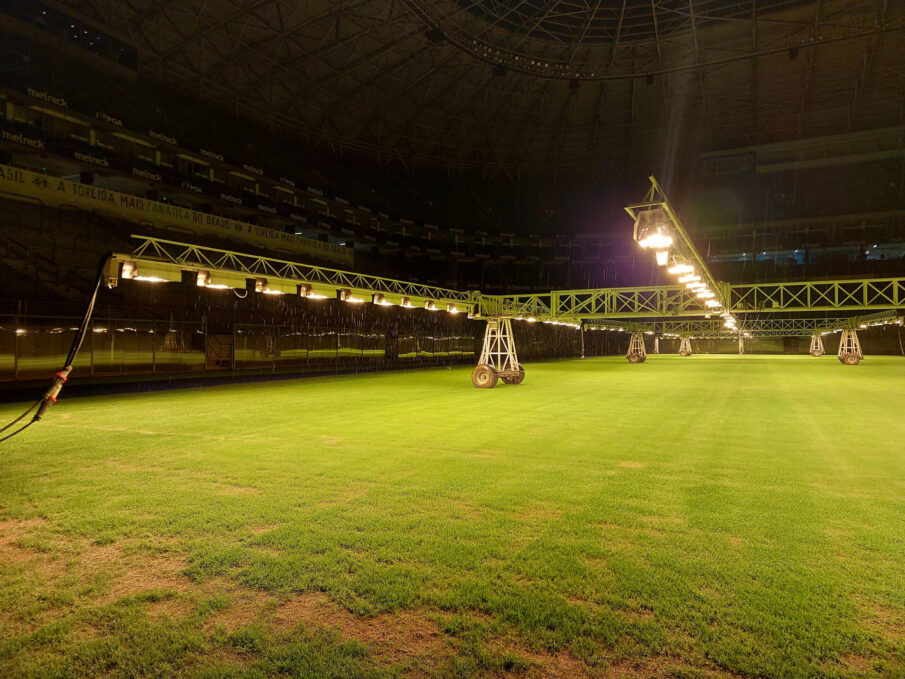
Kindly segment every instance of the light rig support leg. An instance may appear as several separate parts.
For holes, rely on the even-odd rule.
[[[525,371],[518,361],[510,318],[489,318],[487,322],[481,354],[472,375],[472,383],[477,388],[493,388],[500,378],[506,384],[521,384],[524,379]]]

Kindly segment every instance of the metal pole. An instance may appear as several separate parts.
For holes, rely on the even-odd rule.
[[[14,335],[14,378],[19,379],[19,364],[20,342],[20,336],[17,331]],[[15,319],[16,330],[25,327],[22,325],[21,310],[22,303],[19,299],[17,303],[18,310]]]
[[[580,325],[581,352],[580,358],[583,359],[585,358],[585,324],[583,320]]]

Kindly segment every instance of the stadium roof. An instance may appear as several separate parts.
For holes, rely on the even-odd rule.
[[[414,166],[474,167],[511,173],[573,166],[644,165],[678,151],[697,152],[903,124],[905,4],[888,0],[352,0],[124,0],[67,0],[56,5],[97,23],[111,34],[136,45],[139,71],[337,150],[362,152]]]

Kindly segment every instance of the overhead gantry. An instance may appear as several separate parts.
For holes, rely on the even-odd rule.
[[[857,365],[864,358],[857,329],[891,323],[904,324],[896,310],[905,307],[905,277],[870,279],[730,285],[714,279],[654,177],[644,203],[625,208],[634,220],[634,237],[638,245],[653,252],[658,264],[677,277],[676,285],[568,290],[526,295],[484,295],[477,291],[467,292],[145,236],[133,236],[139,243],[130,253],[113,253],[105,262],[63,370],[59,371],[42,399],[36,403],[34,416],[2,441],[36,422],[57,398],[73,366],[91,317],[101,282],[112,288],[122,279],[149,282],[186,282],[209,289],[253,290],[260,294],[293,295],[312,300],[332,298],[348,303],[421,308],[429,312],[467,313],[469,318],[486,319],[483,347],[471,380],[476,388],[493,388],[500,379],[506,384],[520,385],[525,377],[524,367],[519,363],[512,328],[512,319],[569,326],[584,331],[585,327],[611,329],[608,324],[635,324],[626,357],[631,363],[644,363],[647,356],[642,333],[681,337],[679,354],[692,355],[691,338],[699,335],[739,340],[739,353],[743,353],[745,337],[811,335],[811,355],[823,355],[823,335],[840,330],[842,334],[837,355],[842,364]],[[870,317],[855,316],[864,311],[881,312]]]
[[[115,253],[109,259],[104,273],[107,286],[114,287],[120,278],[154,282],[181,282],[185,272],[198,287],[213,289],[246,289],[248,279],[254,280],[255,292],[274,295],[289,294],[311,299],[337,299],[354,304],[367,302],[379,305],[473,314],[480,294],[476,292],[465,292],[417,283],[345,271],[252,254],[235,252],[146,236],[132,235],[139,243],[131,253]]]
[[[737,322],[728,324],[725,316],[713,314],[708,305],[687,286],[652,286],[555,291],[529,295],[485,295],[476,291],[461,291],[173,241],[145,236],[133,236],[138,242],[133,252],[113,254],[104,269],[107,286],[115,286],[120,278],[151,282],[182,281],[211,289],[246,289],[250,284],[257,293],[295,295],[312,300],[337,299],[352,304],[368,303],[437,312],[461,313],[487,321],[481,353],[473,378],[474,385],[486,389],[498,383],[519,384],[525,379],[524,367],[518,360],[512,326],[512,320],[548,323],[577,329],[637,332],[626,358],[635,363],[647,358],[642,335],[681,338],[680,354],[691,355],[693,338],[781,337],[796,336],[817,338],[848,329],[849,354],[863,355],[857,340],[857,329],[877,325],[903,322],[896,309],[905,306],[905,277],[899,278],[736,285],[716,284],[729,306],[727,310]],[[877,310],[871,315],[854,315],[865,310]]]
[[[251,278],[254,290],[263,294],[289,294],[311,299],[333,298],[349,303],[363,303],[466,314],[471,318],[486,320],[482,350],[471,379],[477,388],[492,388],[500,379],[506,384],[521,384],[526,374],[517,356],[511,321],[541,322],[581,329],[623,330],[632,333],[626,357],[631,363],[645,362],[644,334],[680,338],[679,354],[691,356],[693,338],[738,339],[740,354],[748,337],[811,336],[811,354],[822,355],[824,334],[844,332],[838,356],[843,363],[853,365],[864,358],[856,330],[873,325],[903,322],[897,311],[905,306],[905,277],[868,279],[744,284],[729,284],[715,280],[656,179],[651,177],[651,187],[643,202],[625,208],[634,221],[634,238],[639,247],[646,249],[676,282],[670,285],[561,290],[535,294],[485,295],[478,291],[461,291],[145,236],[132,236],[139,242],[133,252],[113,254],[105,267],[106,285],[113,287],[120,278],[154,282],[187,280],[201,287],[246,289]]]

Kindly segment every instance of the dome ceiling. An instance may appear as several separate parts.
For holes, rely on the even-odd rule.
[[[699,0],[692,4],[685,0],[662,0],[655,2],[648,0],[552,0],[457,0],[458,5],[481,19],[488,27],[493,26],[519,35],[566,45],[589,45],[651,40],[690,28],[691,14],[696,14],[698,24],[702,26],[712,20],[750,20],[754,6],[752,2],[732,2],[724,0]],[[810,0],[762,0],[758,4],[758,12],[765,13],[808,3]]]
[[[344,0],[119,0],[114,3],[67,0],[68,8],[136,46],[142,73],[341,153],[362,153],[386,162],[515,173],[574,167],[612,168],[645,167],[668,154],[749,145],[903,123],[905,4],[881,0],[838,1],[766,0]]]

